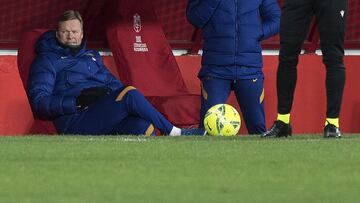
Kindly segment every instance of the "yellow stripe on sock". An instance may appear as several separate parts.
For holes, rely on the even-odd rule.
[[[132,86],[129,86],[127,87],[123,90],[122,90],[118,96],[115,101],[121,101],[125,95],[125,94],[131,90],[137,89],[136,88]]]
[[[290,114],[278,114],[277,119],[278,120],[279,120],[287,124],[291,123],[290,122]]]
[[[339,127],[339,118],[326,118],[325,125],[326,127],[327,124],[331,124],[337,127],[338,129]]]
[[[154,130],[154,127],[151,123],[145,133],[145,136],[151,136],[153,134]]]
[[[262,93],[260,97],[260,105],[264,100],[264,89],[263,87]]]

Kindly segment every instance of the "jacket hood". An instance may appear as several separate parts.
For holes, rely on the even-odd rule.
[[[61,46],[56,37],[56,31],[54,30],[50,30],[46,32],[39,38],[39,39],[36,44],[35,50],[37,54],[50,52],[61,55],[71,55],[71,53],[70,49],[63,46]],[[85,42],[83,42],[80,46],[80,51],[75,55],[79,55],[85,52]]]

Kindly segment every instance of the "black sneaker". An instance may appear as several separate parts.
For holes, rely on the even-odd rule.
[[[263,138],[270,138],[283,137],[287,137],[292,135],[292,128],[290,124],[287,124],[281,121],[277,120],[276,120],[270,130],[269,130],[260,136]]]
[[[339,128],[332,124],[327,124],[324,129],[324,138],[340,138],[342,137],[342,133],[340,132]]]

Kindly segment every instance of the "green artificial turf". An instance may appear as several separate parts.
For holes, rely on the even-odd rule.
[[[296,136],[286,139],[263,139],[245,136],[228,138],[222,137],[90,137],[65,136],[0,137],[0,202],[129,202],[133,203],[144,202],[160,202],[177,203],[202,202],[207,203],[242,202],[246,203],[257,202],[275,203],[284,202],[323,202],[329,203],[360,202],[360,135],[349,135],[339,140],[325,139],[318,135]]]

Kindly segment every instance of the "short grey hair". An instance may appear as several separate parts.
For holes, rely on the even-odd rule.
[[[68,10],[64,12],[58,17],[58,23],[60,23],[71,20],[79,20],[79,21],[81,25],[81,29],[83,29],[83,20],[81,15],[78,11],[72,10]]]

